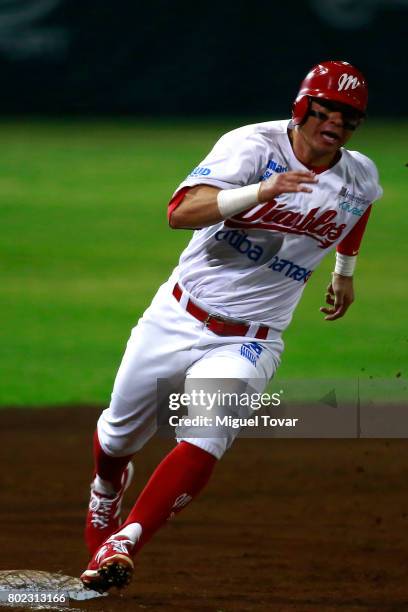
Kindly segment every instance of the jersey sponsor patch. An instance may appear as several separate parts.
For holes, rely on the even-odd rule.
[[[335,220],[338,214],[336,210],[328,209],[321,212],[321,207],[313,208],[305,214],[299,211],[294,211],[287,208],[287,204],[273,200],[266,203],[257,205],[225,221],[224,226],[235,228],[256,228],[308,236],[319,243],[319,247],[323,249],[330,247],[342,234],[347,224],[337,224]]]
[[[272,173],[281,173],[289,171],[287,166],[283,166],[274,160],[272,159],[268,161],[267,168],[266,170],[260,178],[261,182],[269,178],[274,174]]]
[[[275,255],[271,263],[268,267],[273,270],[284,274],[285,277],[290,278],[297,281],[302,281],[305,283],[308,281],[313,271],[300,266],[289,260],[279,257]]]
[[[370,200],[360,195],[355,194],[348,189],[347,186],[343,186],[339,192],[339,196],[341,199],[356,205],[359,206],[367,206],[370,204]]]
[[[343,186],[339,193],[340,202],[339,203],[339,208],[344,211],[356,216],[362,216],[367,208],[371,204],[370,200],[354,193],[349,190],[347,186]]]
[[[365,209],[354,206],[348,202],[344,201],[339,203],[339,208],[344,211],[356,216],[362,216],[365,211]]]
[[[225,241],[234,249],[252,261],[258,262],[264,253],[264,249],[259,245],[254,245],[245,232],[240,231],[220,230],[215,234],[214,238],[218,241]]]
[[[241,345],[240,354],[247,359],[256,367],[257,362],[263,351],[263,347],[259,343],[255,342],[245,343]]]
[[[211,168],[199,166],[193,169],[193,171],[188,175],[191,177],[204,176],[208,176],[211,172]]]

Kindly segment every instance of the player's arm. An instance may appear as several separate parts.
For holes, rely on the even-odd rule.
[[[336,265],[335,270],[332,275],[332,279],[327,288],[325,303],[332,307],[321,307],[320,311],[326,314],[325,320],[330,321],[338,319],[344,316],[348,309],[354,301],[354,297],[353,274],[357,256],[371,210],[370,205],[351,231],[337,247],[336,252]]]
[[[217,223],[222,219],[218,207],[217,200],[217,196],[221,189],[207,185],[197,185],[189,189],[185,194],[181,201],[169,213],[169,225],[174,229],[193,229],[206,227]],[[171,209],[173,201],[172,200],[169,205]]]
[[[181,201],[177,201],[177,193],[169,205],[169,225],[175,229],[195,229],[210,226],[252,207],[258,203],[266,202],[284,193],[305,192],[313,192],[308,184],[318,182],[315,174],[311,172],[300,172],[292,171],[275,175],[267,180],[253,185],[232,189],[221,189],[208,185],[201,184],[191,188],[183,194]]]

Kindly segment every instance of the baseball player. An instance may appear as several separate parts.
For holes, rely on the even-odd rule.
[[[274,121],[245,126],[223,135],[208,155],[178,187],[167,208],[171,228],[192,228],[196,230],[168,281],[160,287],[151,304],[132,332],[115,381],[110,405],[100,416],[94,438],[95,469],[84,537],[92,559],[81,577],[85,586],[101,591],[127,585],[132,577],[134,556],[156,531],[200,493],[208,481],[215,467],[240,430],[226,427],[224,436],[186,437],[178,434],[176,447],[159,464],[136,501],[126,521],[121,524],[120,512],[123,496],[132,479],[133,467],[131,459],[157,431],[156,397],[158,379],[166,379],[182,391],[193,380],[223,378],[238,382],[250,379],[256,391],[262,392],[278,367],[283,348],[282,335],[314,269],[329,251],[336,249],[335,267],[326,295],[326,305],[320,309],[328,322],[342,318],[353,301],[353,276],[357,254],[373,202],[382,196],[375,164],[363,154],[343,148],[365,117],[368,93],[365,77],[347,62],[329,61],[316,65],[305,77],[293,105],[291,120]]]

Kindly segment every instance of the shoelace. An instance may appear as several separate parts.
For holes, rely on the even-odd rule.
[[[111,543],[112,549],[116,552],[129,554],[129,552],[128,547],[131,547],[134,543],[130,540],[113,540]]]
[[[99,496],[92,491],[91,501],[89,507],[92,513],[92,517],[91,522],[94,527],[106,528],[112,515],[112,505],[117,502],[118,496],[111,498]]]
[[[94,561],[97,563],[100,563],[105,555],[109,550],[109,546],[115,552],[130,555],[134,544],[131,540],[110,540],[99,549],[95,555]]]

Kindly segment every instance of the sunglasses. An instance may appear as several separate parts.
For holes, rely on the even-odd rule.
[[[346,130],[354,131],[360,124],[364,116],[363,114],[343,104],[323,99],[311,99],[326,109],[331,112],[341,112],[343,119],[343,125]],[[323,121],[328,119],[329,117],[326,113],[313,109],[309,109],[309,115],[313,116]]]

